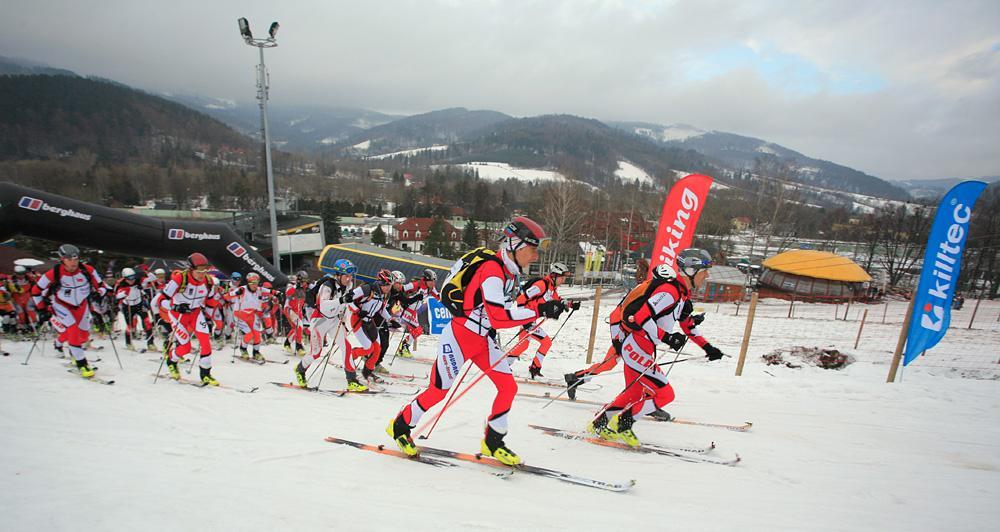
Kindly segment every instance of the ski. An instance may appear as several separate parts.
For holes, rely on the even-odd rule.
[[[235,357],[230,361],[234,361],[238,360],[243,362],[252,364],[260,366],[265,365],[266,362],[262,360],[258,361],[259,360],[254,360],[250,358]]]
[[[746,432],[753,426],[753,422],[747,421],[740,425],[710,423],[674,418],[668,421],[672,423],[718,428],[740,432]],[[651,419],[655,420],[655,418],[647,418]]]
[[[620,442],[608,441],[586,433],[578,433],[555,428],[536,425],[529,425],[530,427],[549,435],[567,439],[583,441],[597,445],[617,448],[627,451],[650,454],[657,454],[676,458],[690,462],[700,462],[731,466],[741,461],[738,454],[734,460],[720,460],[703,456],[691,456],[680,453],[691,453],[695,455],[704,455],[715,448],[714,442],[707,448],[691,448],[671,447],[658,445],[644,444],[639,447],[632,447]]]
[[[556,470],[524,464],[516,466],[508,466],[493,458],[479,454],[463,453],[447,450],[421,446],[419,449],[421,454],[427,454],[481,464],[508,471],[521,472],[554,479],[578,485],[617,492],[625,492],[635,485],[635,480],[631,480],[625,483],[611,483],[584,477]]]
[[[90,377],[84,377],[84,379],[97,383],[107,385],[112,385],[116,382],[113,380],[109,380],[101,378],[96,376]],[[81,376],[76,368],[67,370],[70,373],[76,374],[77,376]]]
[[[290,363],[289,362],[289,360],[278,360],[266,359],[265,357],[265,363],[276,364],[282,365]]]
[[[343,397],[347,395],[378,395],[380,394],[398,396],[412,396],[417,392],[398,392],[381,389],[370,389],[363,391],[354,391],[347,389],[334,390],[320,389],[313,387],[304,388],[296,384],[276,382],[272,381],[271,384],[284,388],[316,393],[324,395],[329,395],[339,397]]]
[[[538,385],[562,389],[566,388],[566,383],[552,380],[539,380],[522,377],[515,377],[515,381],[519,383]],[[586,384],[575,387],[577,390],[590,391],[596,391],[602,388],[601,385],[595,384]]]
[[[753,422],[747,421],[741,424],[722,424],[712,423],[683,419],[673,418],[668,421],[651,416],[644,416],[643,420],[668,423],[673,423],[722,429],[740,432],[746,432],[753,426]],[[522,397],[545,400],[553,400],[583,405],[587,405],[603,407],[607,403],[579,399],[573,400],[566,397],[556,397],[547,392],[543,394],[534,394],[520,391],[515,395]]]
[[[153,376],[158,377],[162,379],[175,381],[180,384],[185,384],[201,388],[208,387],[212,387],[235,391],[241,393],[245,393],[247,394],[256,392],[260,387],[253,386],[248,389],[239,388],[222,384],[215,386],[211,386],[205,383],[181,377],[178,379],[173,379],[169,374],[165,375],[153,373]]]
[[[380,377],[387,377],[399,380],[406,382],[412,382],[419,378],[415,375],[399,374],[391,372],[381,373],[376,372],[376,375]],[[344,366],[340,363],[330,362],[330,365],[336,368],[343,370]],[[427,377],[426,373],[423,377],[419,377],[421,380]]]
[[[327,437],[323,440],[327,442],[345,445],[358,449],[373,452],[380,454],[397,457],[438,467],[458,467],[457,464],[448,461],[420,455],[414,456],[410,456],[398,450],[386,448],[384,445],[377,445],[365,444],[335,437]]]

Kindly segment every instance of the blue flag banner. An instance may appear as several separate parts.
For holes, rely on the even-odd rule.
[[[450,322],[452,317],[449,311],[435,298],[427,298],[428,306],[428,316],[430,324],[429,334],[440,335],[446,325]]]
[[[929,236],[919,283],[915,298],[905,349],[904,366],[908,364],[923,352],[933,347],[946,335],[949,326],[952,302],[961,267],[961,259],[967,239],[973,206],[987,184],[977,181],[965,181],[952,188],[941,200]]]

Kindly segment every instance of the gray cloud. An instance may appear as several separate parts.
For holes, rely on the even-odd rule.
[[[272,78],[273,104],[311,103],[413,113],[454,106],[493,109],[520,116],[548,113],[568,113],[604,119],[683,123],[767,139],[819,158],[845,164],[887,179],[1000,175],[1000,3],[993,1],[935,2],[791,2],[500,1],[286,2],[194,2],[7,0],[0,54],[29,58],[86,74],[99,75],[153,91],[180,91],[247,101],[253,98],[255,52],[239,40],[235,19],[245,15],[259,35],[273,19],[282,22],[278,48],[266,52]],[[787,70],[767,71],[754,61],[723,65],[728,50],[756,50]],[[815,90],[794,90],[780,77],[805,65],[817,84]],[[863,91],[841,91],[837,80],[856,73],[879,81]],[[693,64],[716,68],[708,77],[690,76]]]

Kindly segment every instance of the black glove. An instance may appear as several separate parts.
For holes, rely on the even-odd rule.
[[[564,303],[567,310],[578,310],[580,307],[580,301],[576,300],[568,300],[564,302]]]
[[[690,318],[692,322],[696,327],[702,323],[705,319],[705,314],[703,313],[699,313],[701,314],[693,314]]]
[[[182,314],[186,314],[192,311],[188,303],[181,303],[173,306],[173,310],[178,313]]]
[[[88,296],[89,300],[95,303],[99,303],[102,299],[105,296],[103,296],[99,293],[95,291],[91,291]]]
[[[721,359],[725,356],[723,352],[716,347],[711,344],[706,344],[703,348],[709,361],[713,361]]]
[[[661,340],[668,345],[672,349],[679,352],[683,348],[686,343],[688,339],[686,335],[682,333],[672,333],[665,335]]]
[[[547,318],[554,319],[558,319],[560,315],[564,310],[564,306],[562,301],[555,300],[542,303],[538,306],[539,314]]]

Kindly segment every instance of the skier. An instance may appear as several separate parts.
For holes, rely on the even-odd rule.
[[[487,421],[481,446],[482,453],[509,465],[520,464],[520,457],[504,445],[509,411],[517,390],[506,354],[502,352],[496,340],[496,330],[515,327],[534,322],[540,315],[556,319],[563,309],[556,301],[542,303],[535,309],[517,306],[508,297],[514,287],[515,277],[526,270],[551,243],[540,226],[527,217],[516,217],[504,230],[499,248],[496,252],[481,247],[468,253],[454,264],[442,290],[442,301],[454,317],[444,329],[440,337],[437,360],[432,369],[428,388],[412,401],[406,404],[390,422],[386,430],[404,453],[413,456],[419,453],[410,433],[425,412],[443,399],[467,358],[485,372],[498,390]]]
[[[250,355],[247,350],[247,345],[252,345],[253,360],[263,363],[264,358],[260,351],[262,324],[262,316],[264,309],[264,302],[269,299],[271,295],[268,289],[260,287],[260,275],[254,272],[246,274],[246,285],[238,287],[230,292],[227,296],[233,303],[233,313],[242,336],[237,338],[239,345],[240,355],[244,360],[249,359]]]
[[[310,354],[302,358],[295,368],[296,383],[302,387],[307,387],[306,371],[314,361],[321,356],[326,336],[332,334],[335,342],[339,345],[345,355],[345,359],[349,358],[350,348],[346,327],[341,327],[346,309],[345,302],[349,296],[357,269],[353,263],[346,259],[338,259],[333,265],[333,274],[321,278],[305,297],[312,303],[313,311],[311,319]]]
[[[275,334],[276,314],[277,310],[276,297],[271,283],[265,281],[261,286],[270,292],[270,295],[264,302],[263,322],[265,339],[265,343],[272,343]]]
[[[375,316],[373,320],[377,328],[379,343],[379,352],[373,372],[385,374],[390,372],[382,364],[389,347],[390,336],[392,331],[403,327],[402,316],[403,309],[414,301],[409,298],[404,290],[406,279],[404,273],[398,271],[390,271],[391,287],[386,299],[386,308],[393,319],[389,320],[384,319],[380,314]]]
[[[138,321],[147,337],[147,349],[156,350],[153,341],[152,329],[150,321],[144,310],[145,304],[142,291],[137,272],[131,268],[123,268],[122,273],[122,278],[117,284],[115,290],[115,298],[118,309],[124,314],[126,325],[125,329],[126,347],[131,350],[135,350],[132,344],[132,329],[136,327],[136,321]],[[114,320],[115,313],[112,313],[112,320]]]
[[[300,272],[297,274],[289,277],[289,282],[285,292],[285,301],[283,310],[290,328],[283,346],[286,351],[293,352],[300,357],[306,353],[303,346],[304,322],[305,294],[308,288],[308,280],[298,277],[305,272]],[[291,345],[293,339],[295,343],[294,352]]]
[[[633,289],[621,304],[624,338],[621,349],[626,387],[592,422],[589,429],[603,439],[611,441],[618,440],[630,446],[638,447],[640,443],[632,428],[636,417],[648,414],[671,402],[675,396],[674,391],[660,367],[655,365],[657,345],[664,344],[679,352],[687,340],[686,334],[672,332],[675,323],[680,319],[691,293],[703,284],[713,263],[710,254],[702,249],[688,248],[677,255],[677,270],[666,264],[660,264],[654,268],[652,278]],[[724,354],[706,341],[702,347],[710,361],[721,359]]]
[[[395,355],[405,358],[413,358],[410,348],[411,340],[415,347],[417,339],[424,333],[418,318],[421,307],[426,304],[426,298],[430,296],[440,300],[440,294],[436,288],[437,274],[434,270],[428,268],[423,271],[421,278],[413,279],[402,287],[406,295],[408,303],[404,306],[401,317],[401,321],[407,329]]]
[[[168,283],[155,303],[157,307],[166,311],[173,333],[173,348],[166,353],[167,360],[166,364],[171,377],[176,380],[181,379],[177,364],[192,350],[192,334],[197,338],[200,348],[199,366],[201,382],[206,385],[218,386],[219,382],[211,375],[212,363],[211,359],[212,347],[210,335],[203,308],[216,306],[220,303],[213,295],[213,278],[207,273],[211,268],[209,261],[203,254],[197,252],[190,255],[187,260],[188,269],[173,271]]]
[[[41,276],[32,290],[33,299],[37,310],[47,310],[50,306],[54,315],[50,323],[59,333],[56,344],[60,351],[63,343],[67,343],[82,378],[94,377],[95,370],[89,366],[82,346],[88,341],[91,325],[91,315],[88,302],[90,298],[103,296],[107,291],[93,267],[88,264],[81,264],[79,248],[70,244],[62,244],[58,251],[60,263]]]
[[[14,308],[17,315],[17,327],[20,332],[24,333],[33,329],[38,320],[37,314],[34,310],[31,300],[31,286],[37,282],[37,276],[24,266],[19,265],[15,265],[13,275],[8,279],[12,293]]]
[[[393,282],[393,274],[388,270],[383,269],[378,272],[375,282],[357,287],[348,293],[349,299],[345,298],[351,312],[351,329],[359,345],[345,352],[344,368],[349,391],[366,391],[368,387],[358,381],[353,359],[363,356],[367,359],[362,370],[363,377],[369,381],[380,381],[374,373],[381,347],[379,339],[377,316],[387,322],[396,320],[388,311],[388,298]]]
[[[545,276],[528,280],[522,287],[521,291],[516,300],[518,305],[535,308],[542,303],[556,301],[565,310],[579,308],[579,302],[564,302],[558,294],[558,289],[572,273],[563,262],[555,262],[551,264],[549,273]],[[518,357],[524,353],[530,343],[528,339],[533,339],[539,343],[536,354],[528,368],[531,378],[543,377],[541,371],[543,361],[552,344],[552,340],[541,327],[536,327],[532,324],[526,324],[519,333],[517,345],[511,350],[510,355]]]

